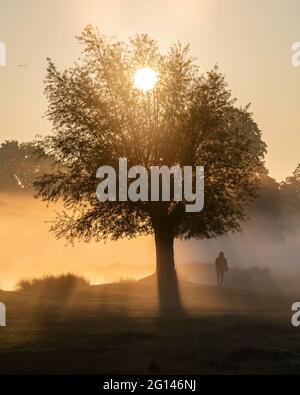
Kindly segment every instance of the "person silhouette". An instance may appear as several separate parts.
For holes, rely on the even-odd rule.
[[[218,287],[223,287],[224,273],[229,270],[227,262],[227,260],[225,257],[223,252],[221,251],[215,261],[215,263],[217,278]]]

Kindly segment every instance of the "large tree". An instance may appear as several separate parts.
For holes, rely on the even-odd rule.
[[[89,25],[78,39],[83,46],[83,56],[69,69],[60,73],[50,59],[45,84],[45,93],[49,101],[48,116],[53,125],[53,133],[41,142],[43,149],[56,160],[52,173],[41,178],[36,184],[38,196],[48,201],[62,200],[65,207],[52,228],[58,238],[64,237],[71,241],[75,239],[95,240],[129,238],[144,235],[155,234],[157,272],[162,311],[168,309],[170,304],[179,304],[173,247],[174,239],[207,238],[216,237],[238,229],[245,218],[245,208],[257,195],[260,170],[266,147],[261,138],[261,132],[253,119],[248,107],[238,107],[217,67],[202,75],[190,56],[188,46],[174,44],[166,54],[161,54],[157,42],[147,35],[137,35],[127,43],[104,37]],[[99,202],[96,197],[96,171],[99,166],[110,165],[117,169],[120,157],[128,158],[128,166],[143,165],[149,170],[151,166],[201,165],[205,166],[205,205],[203,211],[196,213],[185,213],[185,202],[129,202]],[[133,78],[136,70],[148,66],[159,74],[155,88],[147,93],[134,87]]]

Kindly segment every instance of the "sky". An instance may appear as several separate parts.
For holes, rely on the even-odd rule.
[[[158,41],[163,52],[174,42],[190,43],[192,54],[201,71],[205,72],[217,63],[225,75],[233,94],[241,106],[251,102],[254,118],[263,132],[263,138],[268,146],[266,165],[270,171],[270,175],[280,180],[290,175],[300,161],[299,145],[300,135],[299,105],[300,101],[300,67],[293,67],[291,60],[292,54],[291,47],[294,42],[300,41],[300,0],[169,0],[88,0],[0,0],[0,41],[6,45],[7,66],[0,68],[0,142],[6,139],[31,140],[37,135],[47,135],[51,130],[51,124],[42,116],[48,106],[42,90],[46,71],[46,57],[51,57],[61,69],[71,66],[80,54],[80,48],[75,38],[87,24],[97,25],[102,33],[124,40],[138,33],[149,33]]]

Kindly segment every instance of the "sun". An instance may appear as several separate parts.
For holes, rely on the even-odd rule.
[[[158,73],[154,70],[148,67],[144,67],[144,68],[139,69],[135,72],[134,77],[134,87],[141,90],[146,91],[153,89],[157,81],[158,75]]]

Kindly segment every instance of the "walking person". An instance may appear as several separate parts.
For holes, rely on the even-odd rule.
[[[227,260],[225,257],[223,252],[221,251],[215,261],[215,263],[217,278],[218,287],[222,288],[221,287],[223,286],[224,276],[225,272],[229,270],[227,262]]]

